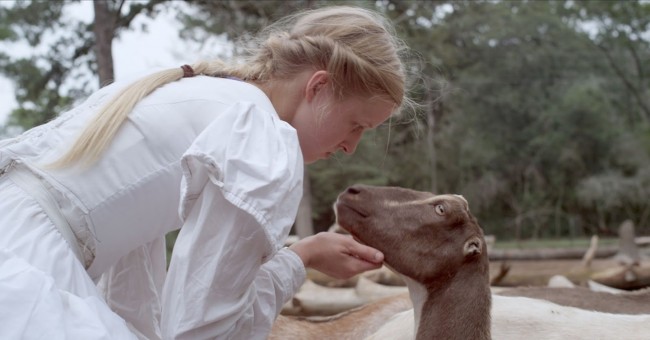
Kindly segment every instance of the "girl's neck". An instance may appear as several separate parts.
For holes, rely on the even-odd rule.
[[[271,102],[281,120],[291,124],[294,118],[297,109],[302,101],[305,97],[306,83],[312,73],[303,72],[290,79],[284,80],[251,81],[247,81],[264,92]]]

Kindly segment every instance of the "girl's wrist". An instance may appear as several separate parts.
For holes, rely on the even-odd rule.
[[[310,253],[308,249],[304,245],[304,239],[297,242],[288,247],[289,250],[294,252],[302,261],[306,269],[307,267],[308,269],[310,262]]]

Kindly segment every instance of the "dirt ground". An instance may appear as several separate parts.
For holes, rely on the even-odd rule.
[[[575,284],[584,286],[591,275],[599,271],[618,266],[614,260],[604,259],[595,259],[589,268],[585,267],[581,260],[539,260],[515,261],[511,260],[505,261],[494,261],[490,263],[490,269],[491,277],[495,277],[500,272],[500,268],[504,265],[509,266],[509,270],[500,282],[496,283],[495,286],[546,286],[550,278],[555,275],[563,275],[568,278]]]

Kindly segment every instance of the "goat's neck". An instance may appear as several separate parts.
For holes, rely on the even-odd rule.
[[[418,332],[422,311],[424,304],[427,300],[429,294],[427,290],[423,285],[412,279],[403,275],[401,275],[408,289],[410,298],[413,304],[414,318],[415,323],[414,328],[415,329],[414,334],[417,334]]]
[[[414,307],[415,333],[417,339],[490,339],[490,310],[491,306],[490,299],[489,283],[478,280],[474,277],[465,277],[460,273],[450,281],[439,286],[428,287],[408,277],[403,277],[408,289]]]

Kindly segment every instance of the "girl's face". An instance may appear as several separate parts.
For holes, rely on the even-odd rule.
[[[365,130],[375,128],[386,120],[394,110],[396,106],[393,102],[375,97],[371,98],[354,96],[341,101],[332,100],[333,96],[328,87],[322,87],[311,99],[303,101],[298,108],[291,123],[298,133],[299,141],[303,154],[304,162],[308,164],[318,160],[327,158],[339,150],[351,155],[355,150]]]

